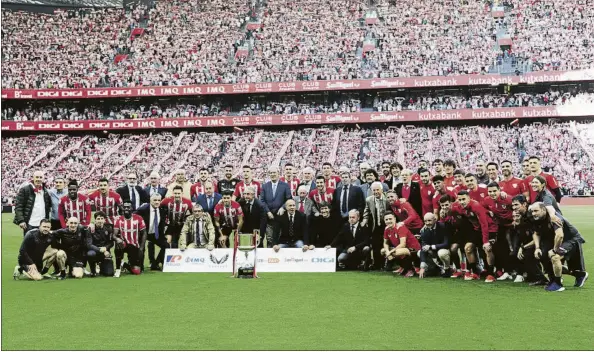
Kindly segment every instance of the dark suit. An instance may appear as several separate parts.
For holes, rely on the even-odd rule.
[[[158,228],[159,238],[154,237],[156,234],[154,230],[151,234],[150,231],[150,226],[151,212],[154,212],[154,208],[149,204],[144,204],[134,212],[142,217],[145,223],[147,233],[148,249],[148,254],[151,267],[157,267],[159,263],[163,263],[165,251],[169,246],[167,243],[165,235],[166,231],[167,215],[167,209],[164,207],[158,207],[159,219]],[[161,249],[155,261],[155,244]]]
[[[401,179],[402,178],[396,178],[392,176],[391,178],[383,182],[388,186],[388,188],[391,190],[395,189],[395,187],[402,182]]]
[[[267,216],[264,208],[262,204],[258,199],[254,199],[250,212],[247,202],[243,197],[238,202],[242,209],[244,216],[244,220],[242,230],[242,232],[247,233],[253,233],[253,230],[260,230],[260,236],[259,247],[262,248],[263,246],[263,236],[266,230]]]
[[[164,199],[166,195],[167,191],[167,188],[159,186],[156,189],[159,194],[161,195],[162,199]],[[153,186],[149,185],[144,188],[145,193],[149,196],[150,199],[151,193],[152,187]]]
[[[336,216],[332,215],[326,219],[321,215],[317,217],[311,217],[310,222],[309,230],[307,234],[308,242],[307,240],[306,244],[311,245],[318,247],[324,247],[331,244],[333,240],[336,236],[340,227],[339,222],[340,221]]]
[[[268,182],[263,185],[260,196],[260,200],[264,208],[265,213],[271,212],[274,216],[273,221],[267,217],[266,235],[267,243],[274,242],[273,238],[276,236],[279,230],[277,213],[280,208],[282,208],[287,200],[292,199],[292,196],[290,187],[286,182],[278,181],[275,194],[273,196],[273,191],[272,182]]]
[[[369,261],[371,234],[369,226],[361,227],[359,222],[356,227],[354,237],[351,228],[351,224],[347,223],[342,226],[338,234],[331,243],[331,246],[337,248],[338,262],[343,264],[348,267],[360,263],[363,259]],[[346,251],[351,247],[355,247],[355,251],[351,254]]]
[[[338,218],[342,218],[344,220],[348,220],[348,212],[354,209],[359,211],[359,215],[360,219],[363,215],[363,212],[365,208],[365,198],[363,192],[359,186],[350,185],[348,189],[348,193],[347,210],[346,214],[342,214],[341,206],[341,202],[343,194],[344,189],[342,187],[335,189],[333,197],[332,206],[332,211],[336,214]]]
[[[222,198],[222,196],[218,193],[213,193],[212,197],[213,197],[212,205],[209,209],[208,204],[207,194],[200,194],[197,199],[196,203],[202,206],[203,210],[209,213],[212,219],[214,219],[214,209],[215,207]]]
[[[383,195],[380,201],[381,207],[380,214],[378,219],[378,211],[376,208],[375,196],[366,197],[366,206],[364,212],[362,221],[366,221],[367,225],[371,230],[371,239],[374,262],[374,267],[378,268],[384,263],[380,252],[383,247],[383,237],[385,226],[385,224],[383,216],[386,211],[390,211],[391,207],[385,195]]]
[[[408,198],[406,198],[408,202],[412,205],[413,209],[423,218],[424,215],[422,211],[422,201],[420,187],[419,183],[412,181],[410,187],[410,194]],[[396,187],[396,192],[399,198],[405,198],[402,194],[403,188],[403,184],[398,184]]]
[[[123,202],[132,200],[130,194],[129,187],[126,185],[120,187],[116,189],[116,193],[118,193],[121,197]],[[142,187],[137,185],[135,188],[140,198],[139,201],[139,205],[146,204],[144,203],[149,203],[150,200],[148,195]],[[136,210],[135,204],[133,204],[133,210]]]
[[[273,237],[273,245],[280,245],[295,246],[298,241],[304,242],[304,244],[308,242],[308,239],[306,235],[306,224],[305,215],[297,211],[296,211],[294,216],[293,227],[293,236],[290,236],[289,225],[289,219],[288,212],[286,212],[281,216],[279,216],[279,229],[278,236]]]

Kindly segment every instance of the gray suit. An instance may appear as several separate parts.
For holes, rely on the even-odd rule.
[[[304,213],[307,217],[308,216],[312,214],[313,201],[310,198],[306,197],[304,201]],[[300,205],[300,197],[298,196],[294,196],[293,199],[295,201],[296,205],[297,211],[299,211]]]
[[[384,213],[391,210],[391,207],[385,195],[383,195],[380,204],[382,205],[379,211],[379,219],[378,216],[378,210],[376,206],[375,196],[366,197],[366,203],[363,215],[363,219],[371,229],[371,240],[374,262],[374,267],[378,268],[382,265],[381,250],[383,247],[383,235],[385,227],[385,223],[383,217]]]
[[[368,197],[373,196],[373,193],[371,189],[371,185],[367,183],[365,183],[359,186],[363,192],[364,197]],[[383,190],[384,193],[388,192],[389,188],[386,184],[382,182],[382,186]]]

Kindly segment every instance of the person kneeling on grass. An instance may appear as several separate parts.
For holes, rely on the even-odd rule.
[[[451,274],[450,265],[450,231],[449,226],[442,222],[438,223],[436,216],[432,213],[427,213],[424,217],[424,222],[425,226],[420,230],[421,249],[418,253],[420,260],[420,265],[419,278],[441,274],[442,277],[449,278]]]
[[[214,226],[208,213],[203,211],[202,205],[194,204],[191,215],[187,217],[181,232],[178,243],[179,249],[183,251],[187,248],[205,248],[213,251],[215,243],[215,231]]]
[[[406,277],[413,277],[415,273],[413,261],[416,257],[416,253],[421,249],[419,242],[406,226],[397,226],[395,214],[387,211],[384,215],[384,220],[386,224],[386,227],[384,231],[384,247],[380,253],[386,257],[386,270],[388,270],[389,262],[394,261],[401,266],[401,270],[395,272],[404,273]]]
[[[30,230],[26,233],[20,248],[18,258],[18,264],[15,268],[13,275],[13,279],[28,279],[36,281],[42,280],[43,276],[38,270],[43,268],[43,262],[48,259],[44,254],[52,242],[53,238],[51,231],[51,222],[46,219],[41,220],[39,228]],[[55,256],[55,250],[51,253]]]
[[[562,224],[561,226],[551,217],[545,204],[541,202],[536,202],[529,207],[529,211],[532,216],[534,223],[534,231],[533,236],[535,247],[535,257],[540,260],[547,273],[549,280],[549,284],[544,288],[548,291],[554,291],[559,292],[565,290],[561,280],[563,268],[562,263],[565,259],[572,273],[576,278],[574,287],[582,287],[589,276],[585,269],[583,254],[581,245],[584,241],[577,229],[559,214],[557,214],[557,218],[561,220]]]
[[[112,258],[110,250],[114,245],[114,229],[112,224],[106,224],[107,216],[104,212],[100,211],[94,214],[95,223],[90,229],[90,235],[87,240],[87,256],[90,267],[91,277],[95,277],[97,274],[97,264],[99,264],[100,270],[100,274],[103,276],[114,276],[114,270]]]
[[[122,268],[127,269],[132,273],[139,276],[141,272],[142,258],[144,258],[144,249],[147,236],[145,223],[141,216],[132,213],[132,203],[129,201],[124,201],[122,209],[124,214],[117,217],[114,221],[114,236],[116,244],[115,254],[116,260],[116,268],[114,277],[120,278]],[[125,254],[128,256],[128,262],[123,266],[121,265]]]
[[[87,247],[87,240],[90,235],[87,228],[79,224],[79,219],[75,217],[70,217],[67,221],[67,227],[54,232],[54,240],[51,247],[57,249],[56,260],[60,273],[59,279],[66,279],[66,265],[68,265],[70,272],[70,276],[77,278],[82,278],[84,274],[84,257]]]

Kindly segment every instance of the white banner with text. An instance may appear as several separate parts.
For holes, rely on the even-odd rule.
[[[332,248],[327,250],[322,248],[303,252],[302,249],[290,248],[281,249],[277,252],[270,248],[259,248],[255,254],[257,262],[256,267],[257,272],[336,272],[336,249]],[[165,261],[163,268],[163,272],[212,272],[233,273],[233,249],[215,249],[211,251],[204,249],[187,249],[183,251],[176,249],[166,249]],[[236,261],[238,266],[253,265],[254,261],[254,251],[246,252],[237,251]]]

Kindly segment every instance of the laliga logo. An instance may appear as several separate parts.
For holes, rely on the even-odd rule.
[[[179,264],[179,261],[181,261],[182,257],[181,255],[168,255],[166,259],[167,264],[168,263],[172,263]]]
[[[228,260],[229,256],[229,254],[225,254],[224,256],[219,259],[220,258],[216,258],[214,254],[211,254],[210,257],[211,262],[214,264],[219,264],[219,265],[224,263]]]

